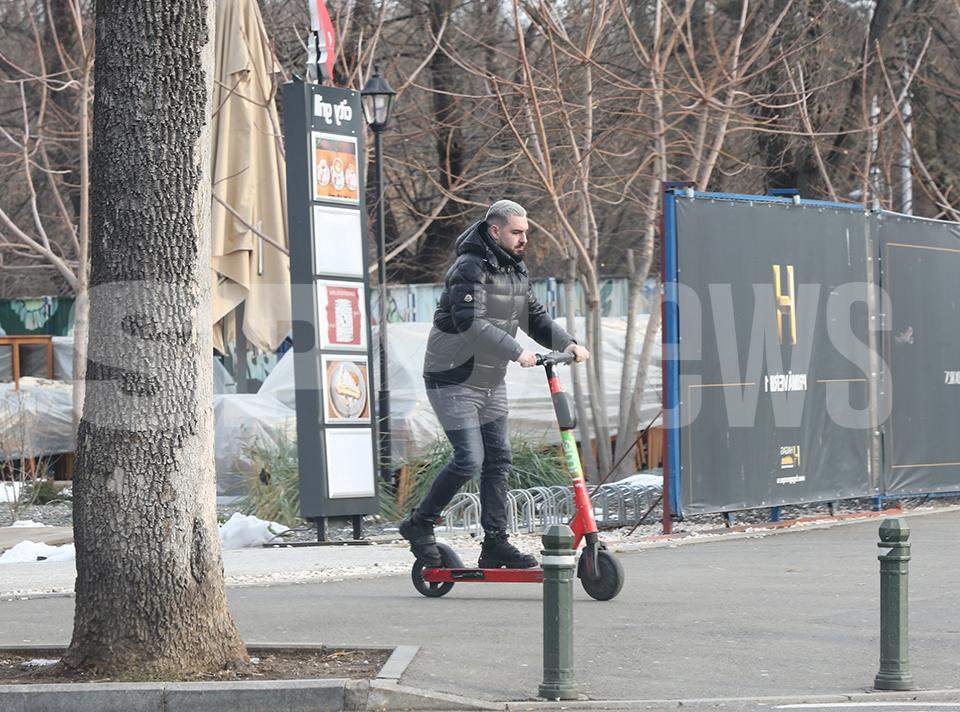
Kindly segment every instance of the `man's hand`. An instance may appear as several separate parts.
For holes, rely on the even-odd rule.
[[[565,349],[565,353],[574,354],[576,363],[584,362],[589,358],[590,354],[588,350],[578,344],[572,343]]]
[[[520,365],[525,368],[533,367],[537,365],[536,360],[536,353],[528,350],[523,350],[517,360]]]

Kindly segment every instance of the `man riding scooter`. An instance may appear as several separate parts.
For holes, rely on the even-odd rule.
[[[457,258],[445,275],[445,283],[429,335],[423,371],[428,399],[453,448],[453,457],[440,471],[423,501],[400,526],[400,534],[410,542],[412,552],[427,568],[442,566],[433,526],[459,489],[480,471],[481,526],[485,532],[478,564],[479,568],[531,568],[538,565],[536,559],[519,551],[508,539],[508,477],[512,462],[507,426],[507,399],[504,378],[509,361],[517,361],[524,369],[537,365],[536,354],[523,349],[515,337],[519,327],[546,349],[571,353],[579,363],[589,358],[589,353],[552,319],[533,294],[523,259],[529,231],[526,209],[511,200],[500,200],[491,205],[484,219],[470,226],[456,241]]]

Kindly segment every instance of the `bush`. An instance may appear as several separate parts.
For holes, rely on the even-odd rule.
[[[296,442],[282,431],[274,443],[255,442],[244,448],[245,455],[254,466],[254,474],[248,479],[248,492],[239,502],[239,511],[292,527],[300,526],[299,479]],[[401,484],[379,482],[379,497],[380,513],[387,521],[399,521],[423,498],[439,471],[452,456],[452,447],[444,435],[431,442],[426,453],[418,457],[394,463],[394,470],[407,469]],[[509,489],[516,489],[540,486],[567,485],[570,481],[564,467],[562,452],[559,446],[549,446],[521,435],[511,437],[513,469],[508,479]],[[476,477],[465,486],[464,491],[478,491],[478,481]]]
[[[244,514],[256,516],[261,519],[280,523],[292,528],[300,525],[302,521],[300,514],[298,460],[296,442],[284,431],[278,431],[276,442],[265,443],[258,440],[244,448],[244,453],[253,465],[254,476],[249,477],[247,494],[239,501],[239,508]]]
[[[26,503],[37,505],[45,505],[55,500],[59,499],[58,492],[52,479],[43,478],[39,478],[29,482],[25,485],[23,498]]]

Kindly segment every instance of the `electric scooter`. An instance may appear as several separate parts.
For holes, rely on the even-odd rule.
[[[574,355],[560,352],[537,355],[537,366],[544,366],[561,437],[565,467],[572,480],[576,513],[569,524],[574,534],[574,551],[583,541],[585,545],[578,562],[577,574],[586,593],[596,600],[604,601],[613,599],[621,590],[624,582],[624,572],[621,564],[599,540],[593,508],[585,481],[573,431],[576,426],[576,416],[572,397],[562,389],[554,366],[574,362]],[[465,567],[457,553],[449,545],[438,543],[443,567],[426,569],[419,559],[414,563],[411,574],[414,587],[422,595],[433,598],[444,596],[458,583],[543,583],[543,572],[541,568],[519,569],[486,569]]]

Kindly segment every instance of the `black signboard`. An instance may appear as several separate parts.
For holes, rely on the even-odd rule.
[[[369,293],[365,205],[364,124],[358,92],[296,81],[283,86],[291,276],[301,514],[308,519],[369,514],[377,511],[377,423],[370,353]]]

